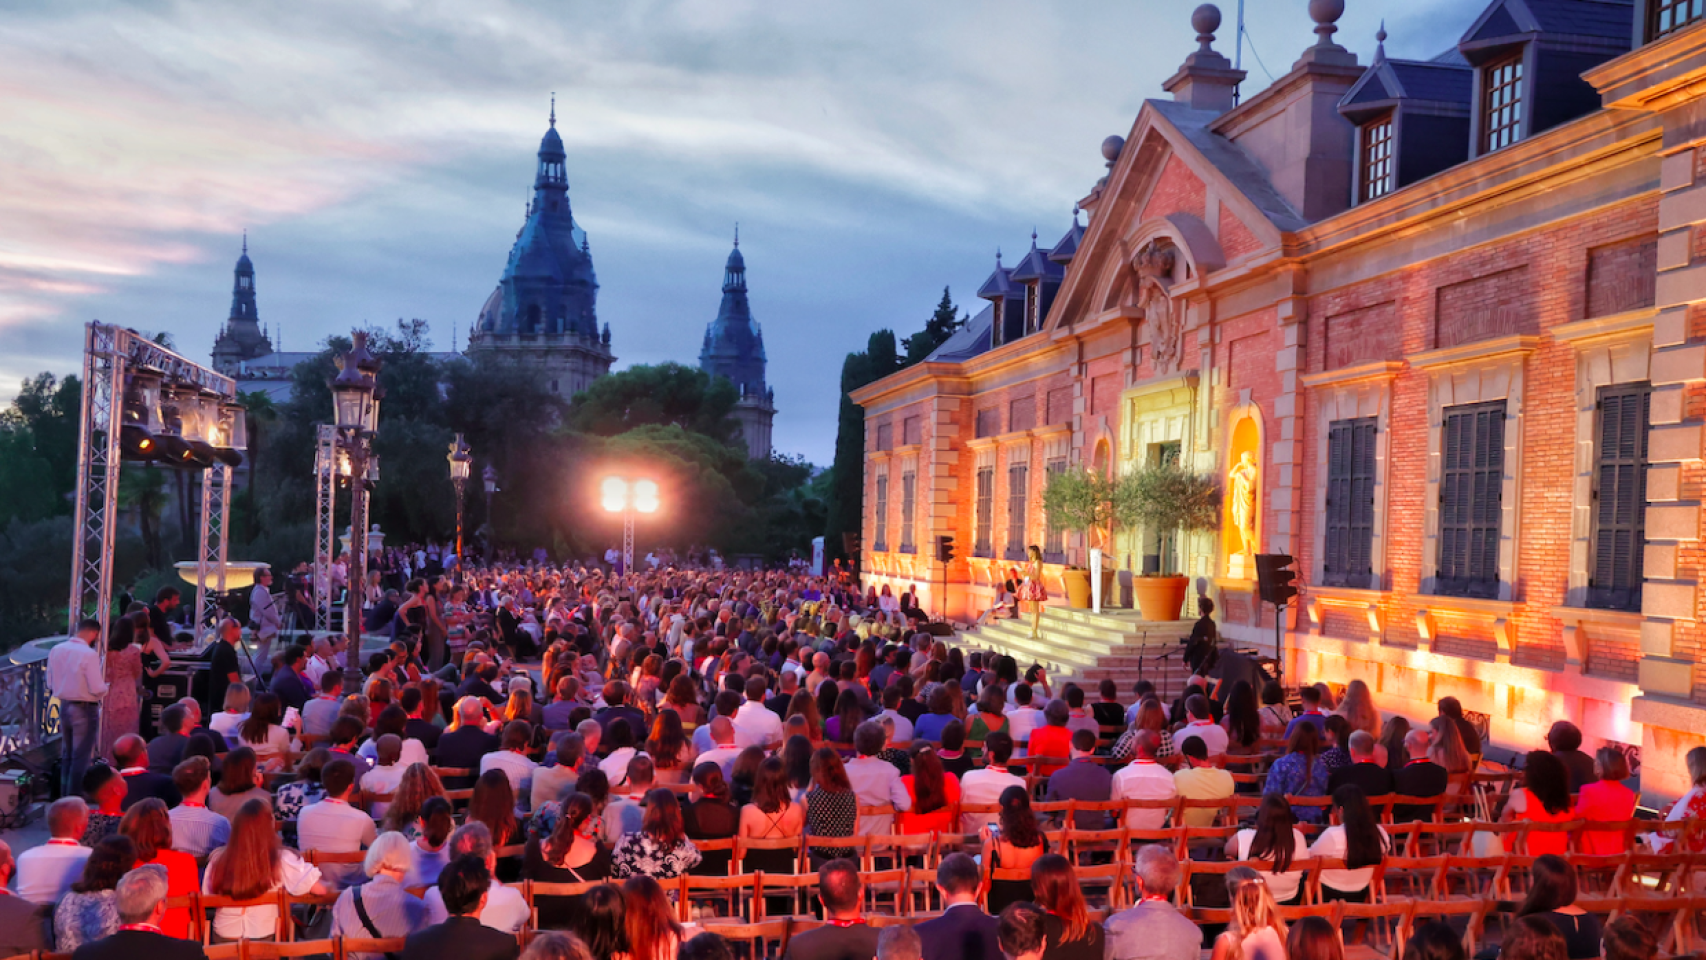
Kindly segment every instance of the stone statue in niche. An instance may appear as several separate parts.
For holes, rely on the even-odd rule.
[[[1256,515],[1258,499],[1259,470],[1252,452],[1246,450],[1228,472],[1227,485],[1232,522],[1239,536],[1239,550],[1229,559],[1229,574],[1236,577],[1246,576],[1251,567],[1256,537]]]
[[[1179,362],[1182,332],[1180,318],[1172,307],[1169,292],[1176,263],[1176,249],[1159,241],[1153,241],[1146,245],[1133,257],[1132,266],[1141,279],[1143,292],[1141,303],[1149,329],[1152,356],[1159,371],[1164,372],[1174,369]]]

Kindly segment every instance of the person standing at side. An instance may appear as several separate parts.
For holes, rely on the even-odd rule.
[[[74,636],[52,648],[47,661],[47,678],[50,689],[61,705],[62,727],[67,740],[65,750],[68,758],[62,780],[62,795],[69,796],[79,792],[84,774],[92,757],[100,718],[101,702],[109,691],[99,655],[91,646],[100,636],[100,622],[92,618],[81,620]]]
[[[256,573],[255,585],[250,598],[250,620],[253,625],[257,645],[255,664],[256,671],[271,672],[270,654],[272,645],[282,628],[282,619],[277,603],[270,590],[273,579],[271,569],[261,568]]]

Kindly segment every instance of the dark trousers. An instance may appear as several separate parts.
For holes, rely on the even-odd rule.
[[[60,706],[61,734],[64,740],[62,797],[81,794],[83,777],[91,761],[95,745],[100,715],[100,704],[96,702],[62,701]]]

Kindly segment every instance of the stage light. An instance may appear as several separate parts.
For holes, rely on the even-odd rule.
[[[655,513],[659,508],[659,489],[657,483],[648,479],[635,480],[632,486],[634,501],[634,508],[640,513]]]
[[[629,493],[627,480],[616,477],[607,477],[601,483],[601,502],[604,510],[611,512],[621,512],[627,509]]]
[[[154,435],[160,425],[160,396],[162,376],[160,371],[147,367],[140,367],[131,371],[127,378],[121,415],[120,445],[122,458],[145,461],[154,459],[159,452],[159,442]]]

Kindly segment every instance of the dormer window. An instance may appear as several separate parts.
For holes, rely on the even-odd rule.
[[[1393,114],[1387,113],[1363,125],[1360,133],[1361,153],[1361,202],[1377,199],[1389,193],[1395,188],[1396,177],[1393,150]]]
[[[1700,0],[1649,0],[1648,41],[1654,41],[1692,24],[1706,20],[1706,5]]]
[[[1512,55],[1495,61],[1483,67],[1483,107],[1482,111],[1483,153],[1494,151],[1517,141],[1522,137],[1523,102],[1522,93],[1523,58],[1520,50]]]

